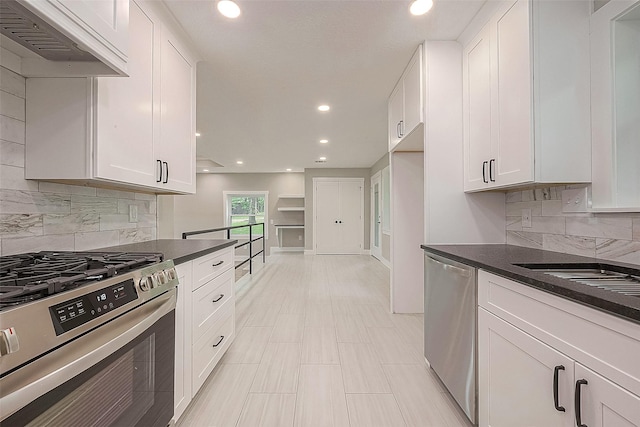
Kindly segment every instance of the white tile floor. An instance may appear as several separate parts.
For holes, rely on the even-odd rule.
[[[422,315],[389,315],[389,271],[380,263],[369,256],[309,256],[285,253],[272,256],[264,267],[238,289],[236,306],[237,332],[236,340],[178,423],[180,427],[203,426],[229,427],[286,426],[377,426],[466,427],[471,425],[426,366],[422,354]]]

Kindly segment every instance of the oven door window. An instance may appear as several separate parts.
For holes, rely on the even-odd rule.
[[[94,366],[32,402],[1,423],[2,425],[39,426],[93,426],[97,427],[120,426],[166,426],[173,415],[173,385],[174,339],[173,329],[174,315],[173,311],[164,316],[151,327],[131,342]]]

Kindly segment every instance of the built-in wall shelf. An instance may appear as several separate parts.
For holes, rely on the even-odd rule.
[[[295,207],[280,207],[276,210],[285,212],[288,211],[304,211],[305,209],[304,207],[297,206]]]
[[[278,196],[278,197],[282,199],[304,199],[304,194],[282,194]]]

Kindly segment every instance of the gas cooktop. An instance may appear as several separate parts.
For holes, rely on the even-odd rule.
[[[41,252],[0,257],[0,311],[12,307],[61,292],[99,281],[152,264],[161,262],[164,256],[160,253],[126,253],[104,252],[63,252],[45,251]]]

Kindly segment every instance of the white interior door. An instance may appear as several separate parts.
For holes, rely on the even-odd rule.
[[[321,181],[314,186],[315,197],[314,203],[315,219],[314,221],[316,254],[329,254],[338,253],[339,249],[340,232],[339,225],[340,207],[338,202],[340,193],[340,181],[327,182]]]
[[[362,217],[363,195],[363,180],[358,181],[346,181],[340,183],[340,197],[339,201],[340,209],[339,225],[340,243],[340,248],[338,253],[345,254],[357,254],[361,253],[362,247],[362,238],[364,230]]]
[[[314,241],[316,254],[358,254],[362,251],[364,231],[363,208],[364,198],[363,193],[364,179],[329,179],[315,178],[314,183]]]
[[[381,214],[382,204],[381,173],[376,173],[371,180],[371,237],[370,239],[371,255],[381,260],[382,218]]]

